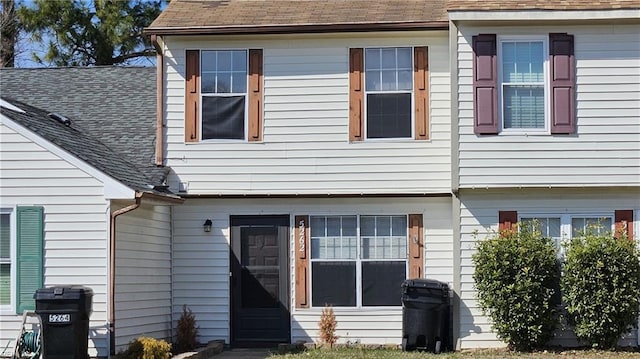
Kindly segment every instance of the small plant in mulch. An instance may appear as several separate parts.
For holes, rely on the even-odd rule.
[[[196,324],[195,314],[185,305],[183,305],[183,311],[177,323],[176,334],[176,341],[174,344],[176,353],[180,353],[193,350],[198,345],[197,340],[198,328]]]
[[[337,323],[333,309],[329,306],[325,304],[325,308],[322,310],[321,317],[319,323],[319,329],[320,339],[323,344],[328,346],[332,348],[336,342],[338,338],[336,334]]]

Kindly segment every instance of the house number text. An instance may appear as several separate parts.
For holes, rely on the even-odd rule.
[[[303,252],[303,254],[306,250],[305,243],[305,237],[306,227],[305,222],[304,220],[300,220],[298,226],[298,234],[299,252]]]

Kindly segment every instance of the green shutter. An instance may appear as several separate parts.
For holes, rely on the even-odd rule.
[[[35,310],[35,302],[33,297],[37,289],[41,288],[43,283],[43,207],[18,207],[16,212],[17,216],[16,220],[17,224],[17,271],[16,310],[19,315],[25,310]]]

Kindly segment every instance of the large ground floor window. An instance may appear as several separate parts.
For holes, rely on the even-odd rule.
[[[408,223],[406,215],[345,215],[343,216],[310,216],[311,282],[311,304],[314,308],[329,305],[337,307],[401,306],[400,286],[407,276],[407,255]]]

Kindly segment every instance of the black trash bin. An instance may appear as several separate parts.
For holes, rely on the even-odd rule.
[[[92,302],[93,292],[91,288],[80,286],[56,286],[38,289],[34,295],[36,306],[35,312],[40,316],[42,324],[42,353],[44,358],[49,359],[89,359],[88,350],[89,318],[92,311]]]
[[[450,314],[449,288],[446,283],[428,279],[411,279],[403,281],[402,286],[403,319],[402,350],[406,351],[415,350],[423,350],[438,353],[449,349],[450,345],[449,330]]]

